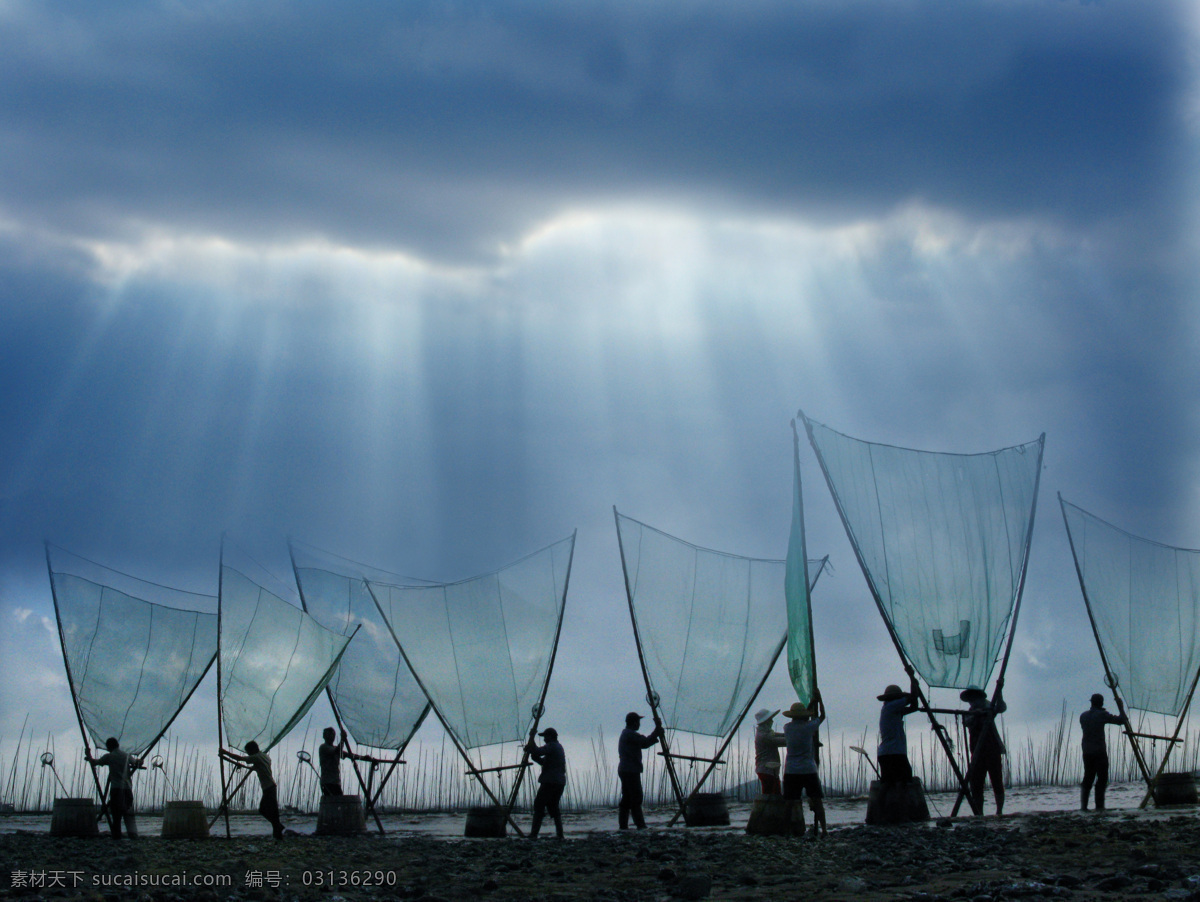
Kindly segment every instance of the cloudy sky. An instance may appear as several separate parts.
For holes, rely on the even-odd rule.
[[[1101,678],[1054,493],[1145,537],[1199,547],[1196,255],[1196,20],[1187,4],[1114,0],[627,2],[134,2],[104,5],[0,0],[0,639],[8,678],[0,689],[0,736],[73,730],[41,546],[44,537],[116,568],[189,590],[215,592],[221,531],[235,532],[284,575],[287,535],[413,577],[455,579],[491,569],[580,530],[549,721],[582,739],[644,704],[622,585],[611,507],[698,544],[759,557],[783,557],[790,514],[792,417],[798,409],[852,436],[940,451],[985,451],[1047,435],[1041,502],[1008,688],[1010,730],[1057,720],[1062,703],[1079,710]],[[834,729],[874,731],[875,695],[903,676],[808,446],[802,446],[811,554],[833,560],[813,603],[820,671]],[[212,714],[198,709],[181,726],[202,735]],[[790,702],[781,669],[766,701]]]

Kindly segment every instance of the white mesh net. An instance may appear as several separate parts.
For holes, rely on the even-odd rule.
[[[988,453],[955,454],[907,449],[853,439],[806,418],[806,426],[844,524],[874,596],[910,662],[931,686],[963,689],[970,685],[985,686],[1004,647],[1006,634],[1024,576],[1035,507],[1044,439]]]
[[[558,639],[574,544],[574,535],[491,574],[453,583],[424,586],[397,586],[368,579],[368,586],[418,681],[446,725],[466,749],[525,739],[529,728],[539,714]]]
[[[1125,703],[1135,709],[1179,717],[1200,664],[1200,551],[1172,547],[1132,535],[1059,498],[1086,603],[1104,656]]]
[[[618,513],[616,520],[633,620],[651,690],[658,698],[660,715],[667,728],[718,737],[727,736],[747,708],[781,652],[789,629],[785,598],[785,561],[748,558],[696,546]],[[812,573],[819,574],[821,562],[812,562]]]
[[[139,757],[156,742],[184,705],[215,658],[217,643],[217,615],[197,609],[214,607],[216,598],[153,584],[97,564],[47,544],[47,560],[67,671],[80,716],[94,744],[101,747],[109,736],[117,738],[123,749]]]
[[[305,610],[331,631],[347,636],[359,631],[342,656],[341,664],[328,686],[342,722],[356,742],[379,749],[399,749],[406,746],[428,711],[428,701],[404,660],[367,586],[367,576],[382,582],[418,582],[370,568],[299,543],[291,543],[292,559]]]
[[[315,619],[232,566],[222,562],[220,592],[220,643],[219,662],[221,681],[220,705],[226,745],[242,749],[252,739],[266,752],[284,737],[308,711],[335,671],[349,638],[323,628]]]

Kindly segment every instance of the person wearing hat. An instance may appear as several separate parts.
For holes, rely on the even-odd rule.
[[[813,707],[807,707],[798,702],[792,704],[790,708],[783,712],[789,721],[784,728],[787,752],[783,775],[783,795],[786,800],[799,801],[806,792],[814,820],[812,837],[827,833],[822,790],[819,779],[816,755],[816,740],[820,726],[826,719],[825,709],[819,690],[813,690]]]
[[[1105,794],[1108,781],[1109,762],[1104,731],[1106,725],[1128,725],[1128,716],[1110,714],[1104,707],[1104,696],[1098,693],[1091,695],[1091,707],[1080,716],[1084,773],[1081,789],[1081,810],[1087,810],[1089,792],[1095,783],[1095,810],[1100,811],[1105,809]]]
[[[549,813],[554,822],[558,839],[563,839],[564,833],[559,803],[565,789],[567,778],[565,752],[558,740],[557,730],[548,728],[539,734],[532,730],[525,748],[531,758],[541,766],[538,791],[535,796],[533,808],[533,818],[529,836],[532,840],[537,838],[545,814]],[[540,735],[546,743],[539,747],[534,738]]]
[[[960,699],[970,705],[963,715],[963,722],[968,734],[970,761],[968,768],[968,778],[973,808],[981,813],[983,809],[983,792],[985,781],[990,780],[993,789],[997,815],[1002,815],[1005,795],[1002,757],[1006,750],[995,725],[995,717],[1008,709],[1006,704],[1001,697],[993,704],[989,701],[985,692],[977,686],[970,686],[960,693]]]
[[[882,704],[879,725],[880,740],[877,751],[880,779],[886,783],[909,782],[913,776],[911,765],[908,759],[905,729],[903,717],[918,710],[918,687],[913,676],[910,692],[906,693],[895,684],[888,685],[882,695],[876,696]]]
[[[654,745],[663,733],[662,723],[655,714],[655,728],[648,735],[640,735],[638,731],[642,719],[640,714],[629,712],[625,720],[626,725],[619,738],[618,745],[618,775],[621,785],[621,795],[618,809],[620,830],[626,830],[631,815],[637,829],[645,829],[646,825],[642,811],[642,797],[641,775],[643,770],[641,751]]]
[[[754,737],[755,759],[755,770],[760,783],[763,795],[779,795],[783,792],[780,780],[781,765],[779,749],[787,745],[784,734],[773,731],[773,719],[780,711],[763,708],[755,713],[756,727]]]

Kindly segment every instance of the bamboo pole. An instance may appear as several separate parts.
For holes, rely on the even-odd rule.
[[[106,787],[102,787],[96,771],[96,766],[90,756],[90,743],[78,700],[76,685],[66,650],[66,642],[58,600],[53,568],[50,558],[50,542],[44,541],[44,548],[52,592],[52,596],[64,665],[70,686],[73,705],[84,744],[84,753],[101,802],[101,816],[105,817],[111,831],[114,827],[113,817],[108,805]]]
[[[647,691],[647,702],[651,707],[653,719],[659,731],[659,740],[662,750],[663,758],[673,791],[680,809],[685,810],[686,802],[670,756],[670,750],[665,731],[662,727],[661,716],[659,712],[659,696],[653,689],[649,676],[633,604],[632,593],[621,534],[617,509],[614,504],[613,510],[626,593],[640,666]]]
[[[1075,567],[1089,620],[1106,675],[1106,683],[1112,691],[1119,711],[1125,721],[1124,731],[1130,743],[1136,761],[1147,783],[1148,789],[1153,792],[1154,780],[1145,761],[1120,693],[1118,689],[1118,680],[1113,674],[1101,641],[1098,628],[1092,610],[1087,590],[1066,513],[1064,500],[1060,491],[1057,495],[1064,521]]]

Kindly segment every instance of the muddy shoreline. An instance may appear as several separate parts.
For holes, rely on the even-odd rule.
[[[373,833],[360,838],[290,837],[278,842],[258,836],[185,841],[147,837],[131,840],[53,838],[44,833],[20,832],[0,835],[0,899],[121,900],[323,900],[349,902],[368,899],[609,900],[729,899],[916,900],[1051,898],[1069,899],[1200,898],[1200,823],[1193,809],[1176,814],[1117,810],[1102,814],[1062,813],[955,819],[898,827],[836,826],[824,840],[747,836],[739,831],[677,828],[626,832],[591,832],[564,842],[546,838],[473,840]]]

